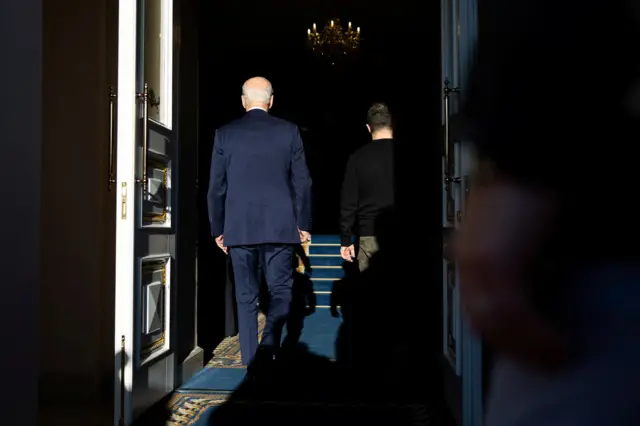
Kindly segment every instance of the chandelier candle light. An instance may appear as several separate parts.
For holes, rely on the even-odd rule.
[[[346,55],[351,52],[357,50],[360,44],[360,27],[353,28],[350,21],[346,30],[343,30],[339,19],[335,19],[328,22],[323,29],[322,32],[318,32],[315,22],[311,29],[307,30],[308,45],[312,51],[331,60],[333,65],[335,60]]]

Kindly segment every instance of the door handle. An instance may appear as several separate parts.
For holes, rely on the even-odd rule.
[[[137,97],[142,103],[142,166],[141,177],[135,180],[142,185],[142,191],[144,196],[147,192],[147,162],[148,140],[148,106],[149,98],[148,83],[145,82],[143,92],[137,94]]]
[[[116,182],[115,175],[114,155],[115,151],[116,123],[116,101],[117,95],[114,86],[110,84],[109,89],[109,135],[108,174],[108,190],[111,191],[112,185]]]

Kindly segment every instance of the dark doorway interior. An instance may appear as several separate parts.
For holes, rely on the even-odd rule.
[[[224,3],[202,1],[200,7],[200,123],[198,172],[199,192],[199,343],[209,354],[224,335],[224,283],[225,259],[210,239],[206,205],[206,195],[214,130],[219,126],[242,115],[240,97],[243,80],[256,75],[265,76],[273,82],[275,98],[274,113],[301,126],[315,190],[314,233],[337,233],[338,199],[346,160],[355,149],[369,140],[364,121],[367,107],[371,102],[380,100],[389,103],[396,120],[397,201],[400,226],[397,230],[396,250],[403,253],[395,282],[389,284],[389,291],[406,292],[406,310],[412,312],[412,324],[407,324],[411,357],[417,360],[437,360],[441,343],[441,168],[440,23],[439,2],[419,2],[415,0],[401,0],[393,2],[343,1],[332,0],[310,4],[289,0],[251,1]],[[334,16],[362,27],[363,44],[359,56],[345,66],[332,67],[318,62],[305,48],[307,30],[314,22],[321,26]],[[381,342],[371,342],[372,350],[385,344]]]

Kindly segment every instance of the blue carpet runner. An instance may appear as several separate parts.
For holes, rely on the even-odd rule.
[[[341,258],[339,237],[332,235],[313,235],[308,251],[311,268],[304,271],[311,279],[316,301],[315,311],[306,317],[300,342],[305,349],[304,359],[287,361],[286,369],[274,373],[274,384],[267,391],[256,396],[255,391],[247,393],[243,389],[246,370],[241,364],[238,336],[225,339],[214,352],[214,358],[204,369],[193,377],[174,394],[169,404],[171,415],[168,426],[218,426],[251,424],[255,423],[304,426],[320,425],[367,424],[366,426],[395,424],[400,425],[431,425],[425,405],[406,405],[389,403],[389,389],[372,389],[373,400],[369,396],[366,403],[351,397],[336,399],[336,395],[349,395],[350,390],[339,385],[334,361],[336,357],[336,340],[342,321],[331,308],[331,298],[334,282],[344,277]],[[264,316],[259,319],[260,331],[264,326]]]
[[[340,240],[338,236],[326,235],[313,236],[309,248],[309,257],[311,268],[310,275],[316,297],[317,308],[322,309],[330,308],[332,287],[335,281],[343,278],[344,272],[342,265],[343,261],[340,255]]]

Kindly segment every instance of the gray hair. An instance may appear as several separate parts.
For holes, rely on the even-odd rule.
[[[243,85],[242,90],[242,95],[248,103],[253,103],[268,104],[270,101],[273,94],[273,90],[271,84],[264,88],[256,88],[246,87],[246,85]]]

